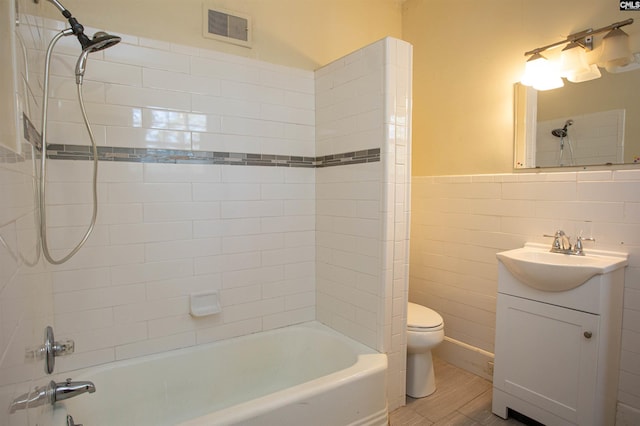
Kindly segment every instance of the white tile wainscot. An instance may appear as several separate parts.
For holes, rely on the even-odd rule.
[[[495,300],[497,292],[497,252],[520,247],[527,241],[551,244],[543,235],[562,229],[574,239],[582,229],[584,236],[595,236],[596,243],[585,242],[585,252],[592,248],[626,252],[630,255],[625,277],[625,298],[620,376],[618,395],[618,421],[633,424],[640,420],[640,369],[640,276],[640,170],[554,172],[428,177],[414,177],[412,184],[413,197],[410,281],[410,299],[429,306],[442,314],[445,321],[447,339],[437,351],[450,361],[478,374],[487,376],[486,361],[491,359],[494,349],[495,319]]]

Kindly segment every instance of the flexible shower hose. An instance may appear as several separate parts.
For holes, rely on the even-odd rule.
[[[98,209],[97,200],[97,189],[98,155],[94,135],[87,117],[86,110],[84,104],[82,88],[82,83],[77,83],[77,94],[84,122],[91,141],[93,153],[93,178],[92,182],[93,198],[93,212],[90,224],[80,242],[65,256],[59,259],[55,259],[51,256],[48,245],[47,236],[46,211],[46,171],[47,149],[46,135],[47,125],[49,72],[51,55],[54,47],[58,40],[64,36],[73,34],[70,28],[57,33],[51,41],[47,50],[45,63],[44,92],[41,135],[42,139],[42,149],[41,170],[39,178],[39,206],[40,228],[40,236],[43,254],[47,261],[56,265],[64,263],[73,257],[85,243],[89,237],[96,223]]]

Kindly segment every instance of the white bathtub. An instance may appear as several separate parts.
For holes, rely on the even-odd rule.
[[[386,384],[386,357],[316,322],[303,324],[166,353],[123,361],[69,375],[75,380],[92,380],[96,386],[96,392],[65,401],[57,410],[68,410],[75,422],[90,426],[231,425],[235,424],[250,425],[387,425]]]

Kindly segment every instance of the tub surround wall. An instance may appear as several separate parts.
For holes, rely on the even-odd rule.
[[[388,394],[390,410],[405,404],[406,340],[405,333],[408,273],[408,252],[410,197],[410,125],[412,50],[408,42],[387,38],[357,51],[316,71],[316,132],[317,154],[321,156],[346,147],[355,151],[366,149],[372,144],[382,150],[381,162],[345,167],[317,169],[317,183],[317,318],[346,335],[389,355]]]
[[[316,82],[322,75],[223,54],[124,35],[122,44],[91,56],[84,84],[86,104],[100,150],[98,223],[86,246],[67,264],[47,267],[52,280],[56,335],[75,339],[77,352],[58,361],[57,373],[242,335],[316,319],[316,297],[321,311],[327,312],[323,291],[316,292],[316,263],[325,264],[326,246],[339,247],[350,236],[359,248],[345,256],[351,272],[365,271],[357,281],[365,297],[355,316],[342,321],[324,316],[324,321],[364,343],[390,355],[390,409],[404,404],[404,308],[407,296],[408,186],[410,61],[410,45],[387,38],[343,61],[349,71],[357,65],[359,71],[376,79],[360,78],[357,92],[342,91],[341,99],[357,98],[365,91],[370,95],[361,114],[348,114],[341,127],[358,129],[331,144],[316,143]],[[47,199],[50,243],[54,257],[60,257],[77,243],[91,216],[89,142],[78,110],[73,73],[78,52],[75,40],[64,38],[53,57],[48,140],[52,145]],[[189,293],[218,289],[223,312],[203,319],[189,316]],[[355,194],[357,215],[330,219],[344,234],[322,234],[324,213]],[[40,69],[43,45],[35,43],[27,48],[31,69]],[[351,288],[343,285],[331,295],[357,303]],[[46,29],[62,27],[57,21],[44,21]],[[34,96],[31,110],[38,111],[40,99]],[[51,38],[56,30],[45,30],[44,39]],[[28,117],[39,128],[37,113]],[[316,198],[329,201],[316,207]],[[34,72],[32,82],[43,79]],[[374,109],[366,105],[375,98]],[[316,257],[316,242],[322,242]]]
[[[618,424],[634,424],[640,422],[640,326],[640,196],[638,190],[640,183],[640,170],[619,170],[615,171],[588,171],[557,173],[531,173],[429,177],[414,177],[411,252],[410,300],[435,308],[444,317],[447,340],[437,351],[450,361],[481,375],[488,376],[487,365],[494,351],[495,317],[495,301],[497,290],[497,252],[520,247],[528,241],[550,244],[550,240],[541,236],[562,228],[574,239],[582,229],[584,236],[595,236],[596,243],[585,243],[585,252],[592,248],[629,252],[629,265],[626,269],[622,349],[618,398]]]
[[[85,79],[86,107],[99,143],[99,221],[87,244],[70,262],[52,268],[56,332],[76,340],[76,353],[58,361],[58,372],[199,344],[315,319],[315,168],[326,161],[315,157],[314,73],[218,53],[124,35],[122,44],[91,57]],[[90,217],[91,162],[58,160],[62,158],[88,159],[89,146],[77,105],[72,71],[77,57],[77,41],[64,39],[52,63],[49,135],[54,161],[49,162],[48,208],[49,234],[54,257],[60,257],[78,240]],[[189,293],[219,290],[223,313],[203,318],[189,316]],[[357,154],[337,160],[358,161]]]
[[[13,426],[27,424],[29,417],[35,420],[43,408],[34,409],[28,416],[26,411],[18,412],[9,419],[7,409],[15,397],[47,382],[42,363],[25,358],[25,348],[38,348],[43,342],[45,325],[52,323],[53,317],[51,274],[46,269],[38,251],[37,238],[37,229],[35,224],[36,208],[34,201],[35,182],[29,145],[22,148],[25,154],[16,154],[0,147],[0,223],[0,407],[0,424]]]
[[[33,163],[33,153],[29,144],[25,143],[20,146],[20,154],[0,147],[0,408],[0,425],[19,426],[37,423],[39,416],[49,407],[38,407],[28,411],[19,411],[9,417],[8,408],[15,397],[47,382],[42,362],[35,362],[32,357],[25,357],[25,349],[39,347],[43,343],[45,326],[53,322],[52,277],[39,253],[36,222],[37,210],[35,199],[36,181]],[[27,64],[20,48],[16,46],[18,55],[16,67],[19,85],[16,91],[19,109],[27,112],[31,106],[25,84],[27,80]],[[40,43],[42,34],[37,31],[22,33],[21,41],[31,45]],[[3,121],[8,117],[2,117],[2,126],[14,126],[16,123]],[[15,141],[7,141],[6,146],[13,146]],[[8,5],[2,4],[3,12]]]

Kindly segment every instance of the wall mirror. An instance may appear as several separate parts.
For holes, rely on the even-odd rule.
[[[602,78],[580,83],[568,83],[562,88],[546,91],[540,91],[515,83],[515,125],[514,168],[527,168],[558,167],[640,163],[640,69],[617,73],[602,72]]]

